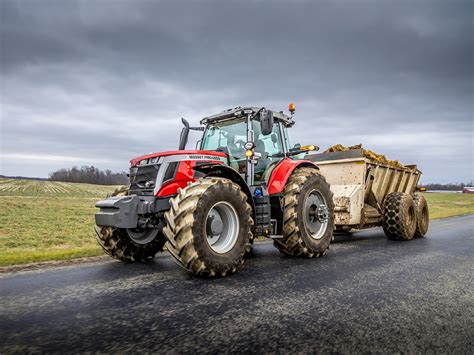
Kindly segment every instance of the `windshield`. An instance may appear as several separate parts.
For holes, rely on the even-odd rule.
[[[239,143],[245,144],[247,139],[246,128],[246,122],[242,120],[238,121],[233,121],[223,122],[216,124],[209,124],[204,134],[201,148],[204,150],[223,150],[226,148],[232,148]]]
[[[228,154],[231,166],[241,173],[245,173],[246,165],[245,148],[244,146],[247,141],[246,121],[242,119],[210,124],[209,124],[204,134],[201,146],[202,150],[219,150]],[[270,135],[262,135],[260,128],[260,122],[254,118],[253,124],[255,151],[262,155],[255,167],[255,179],[259,181],[265,170],[272,162],[281,160],[284,156],[283,143],[282,141],[278,122],[274,122],[273,131]]]

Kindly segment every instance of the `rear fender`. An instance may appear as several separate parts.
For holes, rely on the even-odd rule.
[[[269,180],[268,187],[268,193],[271,195],[278,194],[282,192],[286,184],[288,179],[293,172],[297,168],[306,167],[310,167],[319,170],[316,164],[310,161],[306,160],[293,160],[289,158],[285,158],[278,164],[272,172]]]

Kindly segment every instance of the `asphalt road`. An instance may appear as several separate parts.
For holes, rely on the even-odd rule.
[[[326,257],[308,260],[282,256],[269,242],[257,244],[243,271],[227,278],[204,280],[190,276],[176,266],[167,255],[159,256],[152,263],[127,265],[111,260],[2,275],[0,279],[0,353],[19,352],[147,351],[176,352],[255,352],[272,351],[413,352],[474,353],[474,298],[473,293],[474,255],[474,215],[431,222],[429,237],[408,242],[388,241],[380,228],[337,237]]]

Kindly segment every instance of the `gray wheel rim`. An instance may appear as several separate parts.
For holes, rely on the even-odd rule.
[[[231,204],[224,201],[220,201],[213,205],[211,209],[210,209],[206,218],[206,238],[209,245],[214,252],[221,254],[225,253],[231,250],[238,240],[239,226],[239,220],[237,212]]]
[[[329,221],[329,212],[326,199],[324,197],[320,192],[316,190],[310,191],[305,200],[304,209],[304,219],[305,225],[309,233],[312,238],[317,240],[321,239],[324,235],[327,229]]]
[[[127,233],[130,238],[136,243],[139,244],[144,245],[149,243],[155,239],[159,231],[158,229],[147,229],[143,230],[135,229],[127,229]]]

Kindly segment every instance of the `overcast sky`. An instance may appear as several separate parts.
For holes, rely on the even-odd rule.
[[[362,143],[369,148],[406,163],[416,163],[424,173],[423,182],[466,182],[473,179],[473,1],[287,1],[64,1],[0,1],[1,63],[1,158],[0,174],[45,177],[56,168],[87,164],[118,171],[127,169],[130,158],[145,153],[177,148],[182,115],[195,125],[201,117],[240,105],[260,105],[284,111],[291,100],[297,104],[296,124],[290,131],[292,143],[315,144],[325,148],[336,143],[347,145]]]

